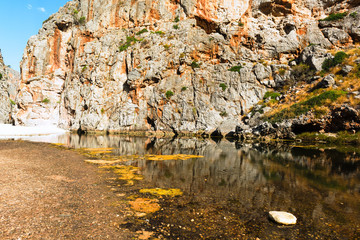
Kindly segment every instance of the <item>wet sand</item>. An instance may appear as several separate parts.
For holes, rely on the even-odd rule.
[[[97,167],[84,163],[84,157],[71,150],[59,149],[49,144],[18,141],[0,141],[0,239],[131,239],[131,233],[118,227],[123,222],[125,206],[118,202],[107,186],[106,177]]]

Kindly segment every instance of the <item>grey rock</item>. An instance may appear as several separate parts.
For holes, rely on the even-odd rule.
[[[329,58],[332,58],[332,55],[327,53],[327,51],[325,49],[318,45],[313,45],[305,48],[300,55],[300,58],[301,62],[308,64],[310,67],[318,71],[322,70],[322,65],[325,60]]]
[[[340,72],[341,74],[345,76],[349,74],[353,69],[353,66],[349,65],[344,65],[346,66],[343,66]]]
[[[261,81],[265,79],[270,77],[271,75],[271,68],[260,63],[257,63],[254,67],[254,72],[256,76],[257,80]]]
[[[333,86],[335,83],[334,77],[336,77],[332,74],[330,74],[326,76],[316,85],[316,88],[327,88]]]
[[[321,30],[323,31],[322,32],[327,39],[334,45],[340,46],[349,42],[351,38],[350,37],[348,33],[341,29],[335,28],[325,28]]]

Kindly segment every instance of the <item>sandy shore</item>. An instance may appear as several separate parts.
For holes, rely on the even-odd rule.
[[[84,157],[70,150],[59,149],[48,144],[17,141],[0,141],[0,167],[1,171],[0,178],[0,239],[130,239],[129,233],[117,227],[123,220],[121,212],[124,207],[118,203],[106,185],[106,176],[98,171],[97,167],[84,163]]]

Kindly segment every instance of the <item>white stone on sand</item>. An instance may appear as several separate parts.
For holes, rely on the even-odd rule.
[[[270,211],[269,214],[270,218],[276,222],[282,224],[287,225],[291,225],[296,224],[297,218],[292,214],[287,212],[281,211]]]

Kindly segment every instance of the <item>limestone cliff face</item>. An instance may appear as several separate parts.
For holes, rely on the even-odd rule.
[[[130,130],[188,132],[216,132],[226,133],[233,131],[241,116],[262,98],[267,89],[280,86],[287,80],[288,72],[279,75],[279,68],[287,69],[287,63],[310,43],[329,48],[339,43],[331,37],[334,33],[325,34],[319,28],[317,20],[332,11],[344,11],[353,6],[348,1],[294,0],[261,1],[255,0],[163,0],[159,1],[139,0],[75,0],[68,3],[45,22],[39,34],[29,39],[21,64],[21,81],[16,100],[17,105],[13,115],[17,124],[33,125],[44,124],[54,124],[66,129],[77,130]],[[344,33],[341,44],[352,44],[359,26],[352,26],[351,30],[338,29]]]
[[[12,121],[11,117],[11,113],[13,106],[17,88],[17,84],[18,84],[20,79],[19,75],[16,71],[5,65],[0,49],[0,124],[9,123],[13,122]]]

